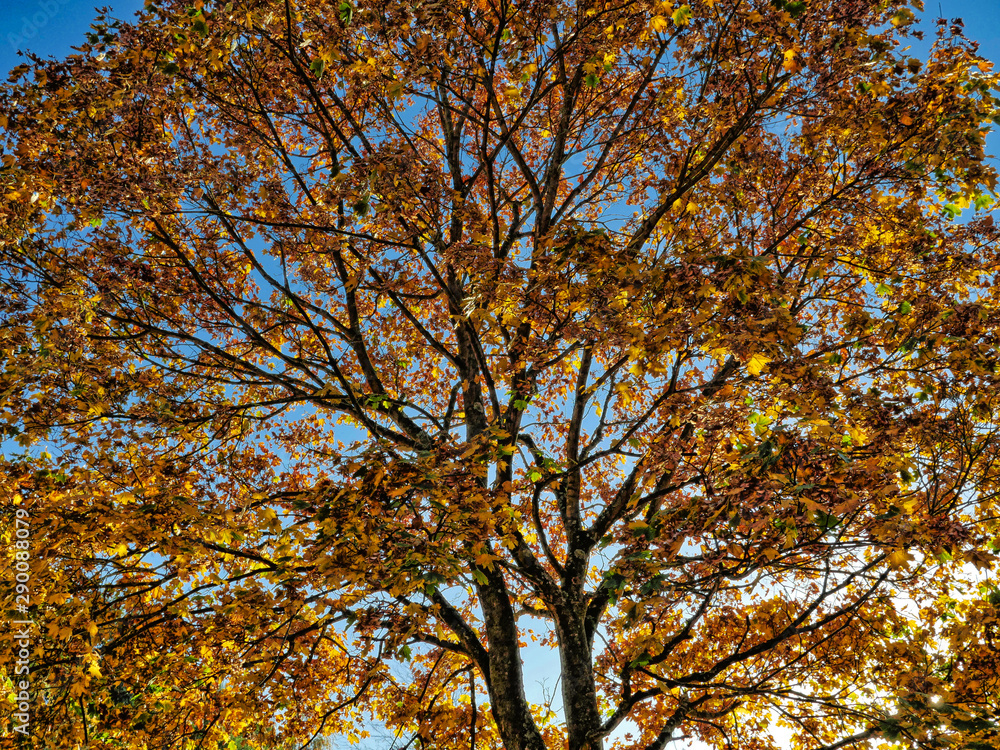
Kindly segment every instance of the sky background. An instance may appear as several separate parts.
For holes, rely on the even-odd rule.
[[[73,53],[72,47],[81,43],[93,20],[98,14],[95,6],[108,7],[110,17],[129,20],[143,4],[142,0],[35,0],[0,0],[0,71],[3,75],[0,82],[4,81],[9,70],[26,60],[17,53],[26,49],[43,56],[63,57]],[[981,44],[980,53],[1000,65],[1000,0],[930,0],[922,17],[926,28],[932,32],[934,19],[940,15],[949,19],[962,18],[965,23],[966,35]],[[558,660],[529,647],[525,654],[526,687],[534,700],[540,700],[542,695],[558,689]],[[988,145],[988,152],[997,154],[999,140],[995,135]]]

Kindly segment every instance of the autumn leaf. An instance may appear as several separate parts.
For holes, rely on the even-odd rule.
[[[686,26],[690,21],[693,15],[690,6],[687,4],[683,4],[676,9],[671,15],[671,19],[676,26]]]
[[[972,550],[966,555],[966,559],[974,565],[977,570],[991,570],[998,560],[1000,560],[1000,556],[989,553],[982,550]]]
[[[797,51],[793,49],[784,50],[783,57],[783,61],[782,66],[784,70],[790,73],[795,73],[802,69],[801,63],[799,59],[799,55]]]
[[[914,556],[909,550],[903,549],[897,549],[889,554],[888,559],[890,565],[896,569],[909,567],[909,564],[915,560]]]
[[[753,376],[757,376],[772,359],[758,352],[750,357],[746,364],[748,372]]]

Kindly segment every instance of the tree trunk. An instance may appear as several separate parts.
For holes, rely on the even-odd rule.
[[[546,750],[545,744],[530,712],[524,689],[523,674],[515,616],[502,574],[499,570],[490,571],[483,569],[483,573],[487,578],[487,584],[477,585],[483,610],[488,644],[489,674],[486,681],[491,703],[491,710],[506,750]]]
[[[568,740],[568,750],[602,750],[603,744],[601,738],[595,735],[602,723],[598,705],[592,660],[592,645],[587,636],[585,624],[586,605],[581,601],[569,603],[558,612],[555,619],[560,655],[563,703]]]

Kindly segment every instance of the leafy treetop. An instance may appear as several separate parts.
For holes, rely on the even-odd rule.
[[[16,562],[15,513],[30,514],[31,617],[39,629],[30,661],[34,741],[55,748],[265,748],[335,732],[359,739],[378,722],[407,746],[425,748],[663,748],[682,738],[744,750],[776,748],[770,725],[784,726],[794,748],[996,748],[998,587],[998,232],[990,215],[997,175],[983,154],[999,80],[956,24],[942,23],[925,60],[913,57],[915,9],[898,0],[624,0],[366,0],[151,1],[131,24],[100,20],[78,53],[63,60],[29,59],[0,93],[3,163],[0,425],[18,444],[0,473],[8,563]],[[559,654],[561,712],[528,700],[521,655],[529,640]],[[4,680],[12,687],[15,642],[3,641]],[[23,596],[8,565],[3,593]]]

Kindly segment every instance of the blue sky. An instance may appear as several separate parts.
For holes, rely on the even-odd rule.
[[[94,6],[109,6],[113,11],[112,15],[124,19],[131,18],[135,11],[142,7],[144,0],[40,0],[0,0],[0,66],[5,80],[7,71],[24,61],[17,54],[18,50],[28,50],[47,56],[62,57],[72,53],[72,47],[80,44],[97,14]]]

